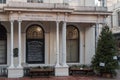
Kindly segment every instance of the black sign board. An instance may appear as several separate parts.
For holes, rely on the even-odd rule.
[[[26,59],[27,63],[44,63],[44,41],[42,40],[27,40],[27,45],[26,43],[27,46],[27,50],[26,48],[27,52],[26,50],[27,54]]]

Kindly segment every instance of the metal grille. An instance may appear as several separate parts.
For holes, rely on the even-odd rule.
[[[7,67],[0,67],[0,77],[7,77],[8,73]]]
[[[26,67],[22,70],[24,70],[24,76],[26,77],[30,76],[29,73],[30,68],[29,67]]]

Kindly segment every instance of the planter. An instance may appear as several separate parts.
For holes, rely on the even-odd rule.
[[[111,73],[102,73],[102,77],[108,78],[112,78],[113,77]]]

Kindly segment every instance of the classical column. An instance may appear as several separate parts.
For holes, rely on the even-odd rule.
[[[14,25],[13,27],[14,20],[12,20],[10,21],[11,27],[11,56],[10,54],[11,58],[11,63],[9,67],[10,68],[14,68],[13,59],[13,46],[14,45],[13,41],[14,43],[13,39],[14,41],[13,34],[14,30],[13,29]]]
[[[18,60],[19,58],[18,63],[17,69],[18,68],[22,68],[21,63],[21,22],[23,22],[19,20],[18,23],[18,50],[19,48],[18,53]]]
[[[80,64],[84,64],[84,47],[85,49],[84,44],[85,46],[84,39],[84,31],[83,26],[80,30],[80,38],[79,42],[80,40],[79,46],[80,44]]]
[[[59,61],[59,21],[56,21],[56,56],[57,58],[56,67],[59,67],[60,66]]]
[[[62,51],[63,57],[62,55],[63,59],[62,58],[63,61],[63,66],[65,67],[69,66],[66,64],[66,21],[63,22],[62,33]]]

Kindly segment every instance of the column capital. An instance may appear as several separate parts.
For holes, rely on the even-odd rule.
[[[58,21],[57,19],[56,23],[60,23],[59,19]]]
[[[68,13],[65,13],[64,17],[64,21],[67,22],[67,19]]]
[[[65,21],[64,19],[63,23],[67,23],[66,19]]]
[[[23,21],[20,19],[16,20],[21,23]]]
[[[13,22],[15,21],[11,19],[10,22],[14,23]]]

